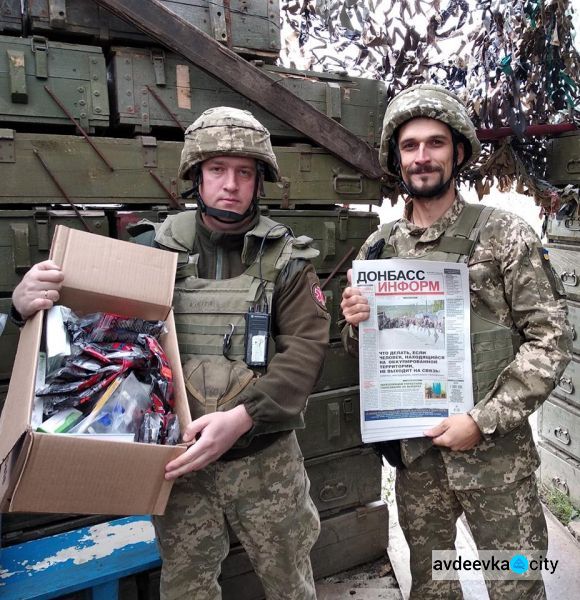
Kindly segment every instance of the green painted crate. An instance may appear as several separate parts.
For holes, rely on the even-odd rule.
[[[341,331],[344,324],[344,318],[340,306],[342,298],[342,293],[347,285],[347,275],[343,273],[335,276],[327,282],[322,284],[324,285],[323,292],[325,296],[326,303],[326,307],[331,317],[331,320],[329,333],[331,341],[341,340]]]
[[[580,408],[580,356],[576,355],[575,354],[558,381],[554,389],[553,394],[571,404],[576,408]]]
[[[310,494],[319,512],[325,514],[369,503],[381,499],[381,489],[382,464],[379,456],[372,447],[365,447],[347,450],[305,460],[305,465],[310,481]]]
[[[218,41],[241,53],[275,55],[280,52],[280,13],[279,0],[231,0],[227,3],[222,0],[160,0],[161,4]],[[111,41],[144,43],[149,41],[145,34],[100,6],[93,0],[27,0],[29,20],[32,32],[47,35],[75,38],[87,38],[104,43]]]
[[[190,184],[176,179],[182,146],[181,142],[161,141],[151,136],[140,136],[136,139],[93,137],[92,141],[105,160],[80,136],[24,133],[8,129],[0,129],[0,174],[3,184],[0,188],[0,204],[43,204],[64,203],[64,197],[39,160],[39,155],[70,198],[78,204],[133,204],[146,205],[169,204],[171,198],[179,198],[180,193],[190,188]],[[323,150],[307,145],[295,147],[275,147],[275,152],[284,178],[281,184],[266,183],[264,205],[292,208],[310,205],[331,205],[336,203],[365,204],[381,204],[380,182],[363,177],[338,159]],[[349,246],[343,236],[350,235],[358,248],[366,236],[376,229],[378,216],[354,216],[350,221],[345,219],[343,210],[339,217],[330,216],[328,258],[332,262],[332,244],[339,253]],[[114,168],[111,172],[106,161]],[[331,239],[338,236],[335,244]]]
[[[115,122],[133,127],[135,131],[147,133],[154,127],[176,128],[176,119],[184,126],[190,125],[205,109],[223,105],[250,110],[269,130],[273,138],[304,139],[304,135],[290,127],[213,77],[176,55],[163,50],[113,47],[110,67],[115,96],[113,104]],[[286,69],[266,65],[261,67],[272,79],[272,84],[284,87],[328,116],[336,120],[356,135],[375,147],[379,145],[383,117],[386,106],[386,90],[384,82],[338,75]]]
[[[576,302],[580,301],[580,245],[572,245],[554,244],[550,243],[545,246],[548,249],[550,261],[557,275],[561,280],[568,299]]]
[[[562,452],[558,449],[544,442],[539,442],[538,447],[541,461],[540,474],[541,483],[548,488],[557,490],[567,496],[576,509],[580,509],[580,462]]]
[[[0,4],[0,33],[17,34],[21,34],[22,30],[21,0],[3,0]]]
[[[11,298],[0,298],[0,317],[6,314],[6,321],[4,327],[0,333],[0,381],[7,380],[10,378],[19,338],[19,328],[12,323],[7,317],[11,304]],[[0,389],[0,404],[3,404],[4,399]]]
[[[309,398],[305,416],[306,428],[295,431],[303,454],[307,459],[357,447],[362,445],[360,426],[360,403],[359,386],[312,394]]]
[[[320,251],[320,256],[312,261],[322,281],[329,274],[339,267],[337,273],[345,273],[350,267],[360,248],[370,234],[376,231],[379,221],[378,214],[366,212],[349,210],[344,207],[324,210],[303,210],[285,211],[274,209],[264,212],[274,220],[289,225],[296,235],[306,235],[314,239],[314,247]]]
[[[550,183],[558,185],[576,184],[580,183],[580,133],[576,131],[563,134],[556,138],[551,139],[548,143],[547,148],[546,178]]]
[[[82,127],[89,131],[109,125],[109,107],[105,61],[102,50],[97,47],[68,44],[50,41],[40,37],[22,38],[0,36],[0,119],[5,123],[33,123],[41,127],[49,125],[66,125],[74,127],[73,123],[59,105],[59,101]],[[55,100],[45,88],[49,89],[56,98]]]
[[[347,353],[340,341],[330,343],[327,350],[322,372],[318,381],[314,388],[313,392],[318,392],[338,389],[355,386],[359,384],[359,363],[358,358],[354,357]]]
[[[577,460],[580,460],[580,408],[570,404],[553,395],[543,403],[539,411],[538,426],[538,431],[542,439],[563,452]]]
[[[6,210],[0,211],[0,293],[10,294],[27,270],[36,263],[48,259],[50,245],[56,226],[60,224],[77,229],[84,229],[83,224],[75,213],[71,210],[42,210]],[[102,211],[82,211],[83,218],[90,228],[92,233],[107,235],[109,231],[107,219]]]

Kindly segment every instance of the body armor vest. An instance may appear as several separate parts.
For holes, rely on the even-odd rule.
[[[245,363],[246,314],[257,307],[271,315],[274,289],[278,277],[293,258],[312,259],[318,255],[318,251],[310,247],[312,240],[304,236],[295,238],[288,234],[287,228],[265,217],[260,217],[256,226],[245,234],[241,258],[247,269],[239,276],[226,279],[203,279],[198,276],[198,254],[194,254],[195,228],[195,212],[185,212],[168,218],[157,230],[154,241],[160,246],[179,253],[173,302],[177,336],[193,418],[218,410],[227,410],[235,406],[235,397],[256,375]],[[218,278],[221,249],[217,248]],[[269,346],[271,353],[274,347],[272,342]]]

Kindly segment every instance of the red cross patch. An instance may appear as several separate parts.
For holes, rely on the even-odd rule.
[[[311,293],[314,300],[320,307],[326,310],[326,298],[319,284],[316,283],[311,286]]]

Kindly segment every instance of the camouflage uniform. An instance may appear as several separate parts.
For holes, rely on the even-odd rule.
[[[165,600],[220,599],[221,591],[218,581],[222,563],[229,551],[228,525],[244,547],[263,585],[268,598],[279,600],[306,600],[316,598],[309,555],[320,531],[319,517],[309,494],[309,484],[294,429],[304,426],[303,415],[307,399],[318,376],[328,341],[329,314],[314,294],[319,283],[313,268],[308,260],[291,258],[275,279],[271,301],[271,325],[274,355],[268,360],[268,367],[235,395],[234,401],[218,408],[224,410],[243,403],[253,422],[253,428],[239,439],[219,460],[203,469],[180,477],[174,485],[165,515],[154,519],[162,559],[161,598]],[[180,304],[187,285],[201,278],[210,293],[213,280],[242,279],[253,265],[255,252],[246,250],[254,247],[253,234],[263,221],[258,215],[232,233],[209,230],[197,210],[194,228],[190,213],[181,213],[160,227],[155,238],[157,245],[179,252],[184,278],[176,283],[176,306]],[[212,156],[231,155],[248,156],[263,161],[265,179],[278,180],[278,170],[267,130],[245,111],[223,107],[207,111],[187,130],[179,176],[187,179],[191,167]],[[221,334],[217,334],[220,342],[218,355],[203,357],[217,370],[228,362],[222,355]],[[194,316],[210,309],[196,306],[196,294],[190,294],[189,302]],[[192,414],[199,410],[199,403],[189,396]],[[249,309],[247,301],[233,309],[244,313]],[[216,383],[229,392],[230,380]],[[211,395],[216,381],[205,381]],[[265,238],[264,258],[268,255],[269,239]],[[249,368],[238,360],[238,368]]]
[[[488,550],[547,550],[547,530],[533,474],[539,465],[539,457],[534,444],[528,418],[548,396],[570,359],[570,333],[562,286],[555,276],[539,239],[525,222],[511,213],[495,209],[482,228],[468,263],[472,312],[519,335],[522,343],[515,357],[503,370],[489,391],[469,412],[481,430],[484,439],[472,450],[461,452],[433,445],[428,437],[401,441],[402,458],[406,468],[397,470],[396,492],[400,523],[409,544],[412,576],[411,599],[446,599],[463,597],[458,581],[433,581],[431,575],[432,550],[450,550],[454,548],[457,518],[464,512],[478,548]],[[422,228],[412,224],[410,212],[394,225],[388,243],[394,246],[397,258],[425,259],[436,251],[445,232],[451,229],[466,205],[459,194],[446,213],[429,227]],[[411,90],[432,90],[433,86],[410,87],[410,109],[390,116],[398,126],[413,117],[424,116],[449,122],[462,114],[438,90],[431,106],[420,112],[425,99]],[[545,598],[542,580],[525,582],[487,581],[491,599]],[[381,159],[383,166],[395,172],[388,140],[383,137]],[[349,325],[344,332],[345,345],[352,352],[357,352],[357,331]],[[368,249],[383,235],[379,230],[367,240],[356,258],[365,259]],[[469,123],[457,123],[469,135]],[[389,137],[397,127],[385,125]],[[441,118],[441,103],[448,115]]]
[[[220,460],[199,471],[180,477],[174,486],[164,517],[154,519],[163,561],[160,596],[169,600],[212,600],[222,598],[218,579],[222,562],[228,554],[230,546],[229,526],[243,545],[263,585],[267,598],[277,599],[307,600],[316,598],[309,553],[319,534],[320,524],[317,511],[309,495],[309,483],[295,434],[290,432],[262,451],[231,461]]]

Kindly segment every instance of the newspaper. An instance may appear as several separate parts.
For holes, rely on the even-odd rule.
[[[473,405],[470,339],[470,310],[468,270],[466,264],[402,259],[353,261],[352,285],[360,289],[369,302],[370,318],[359,325],[359,350],[361,413],[361,434],[364,442],[421,437],[424,431],[434,426],[447,416],[468,411]]]

